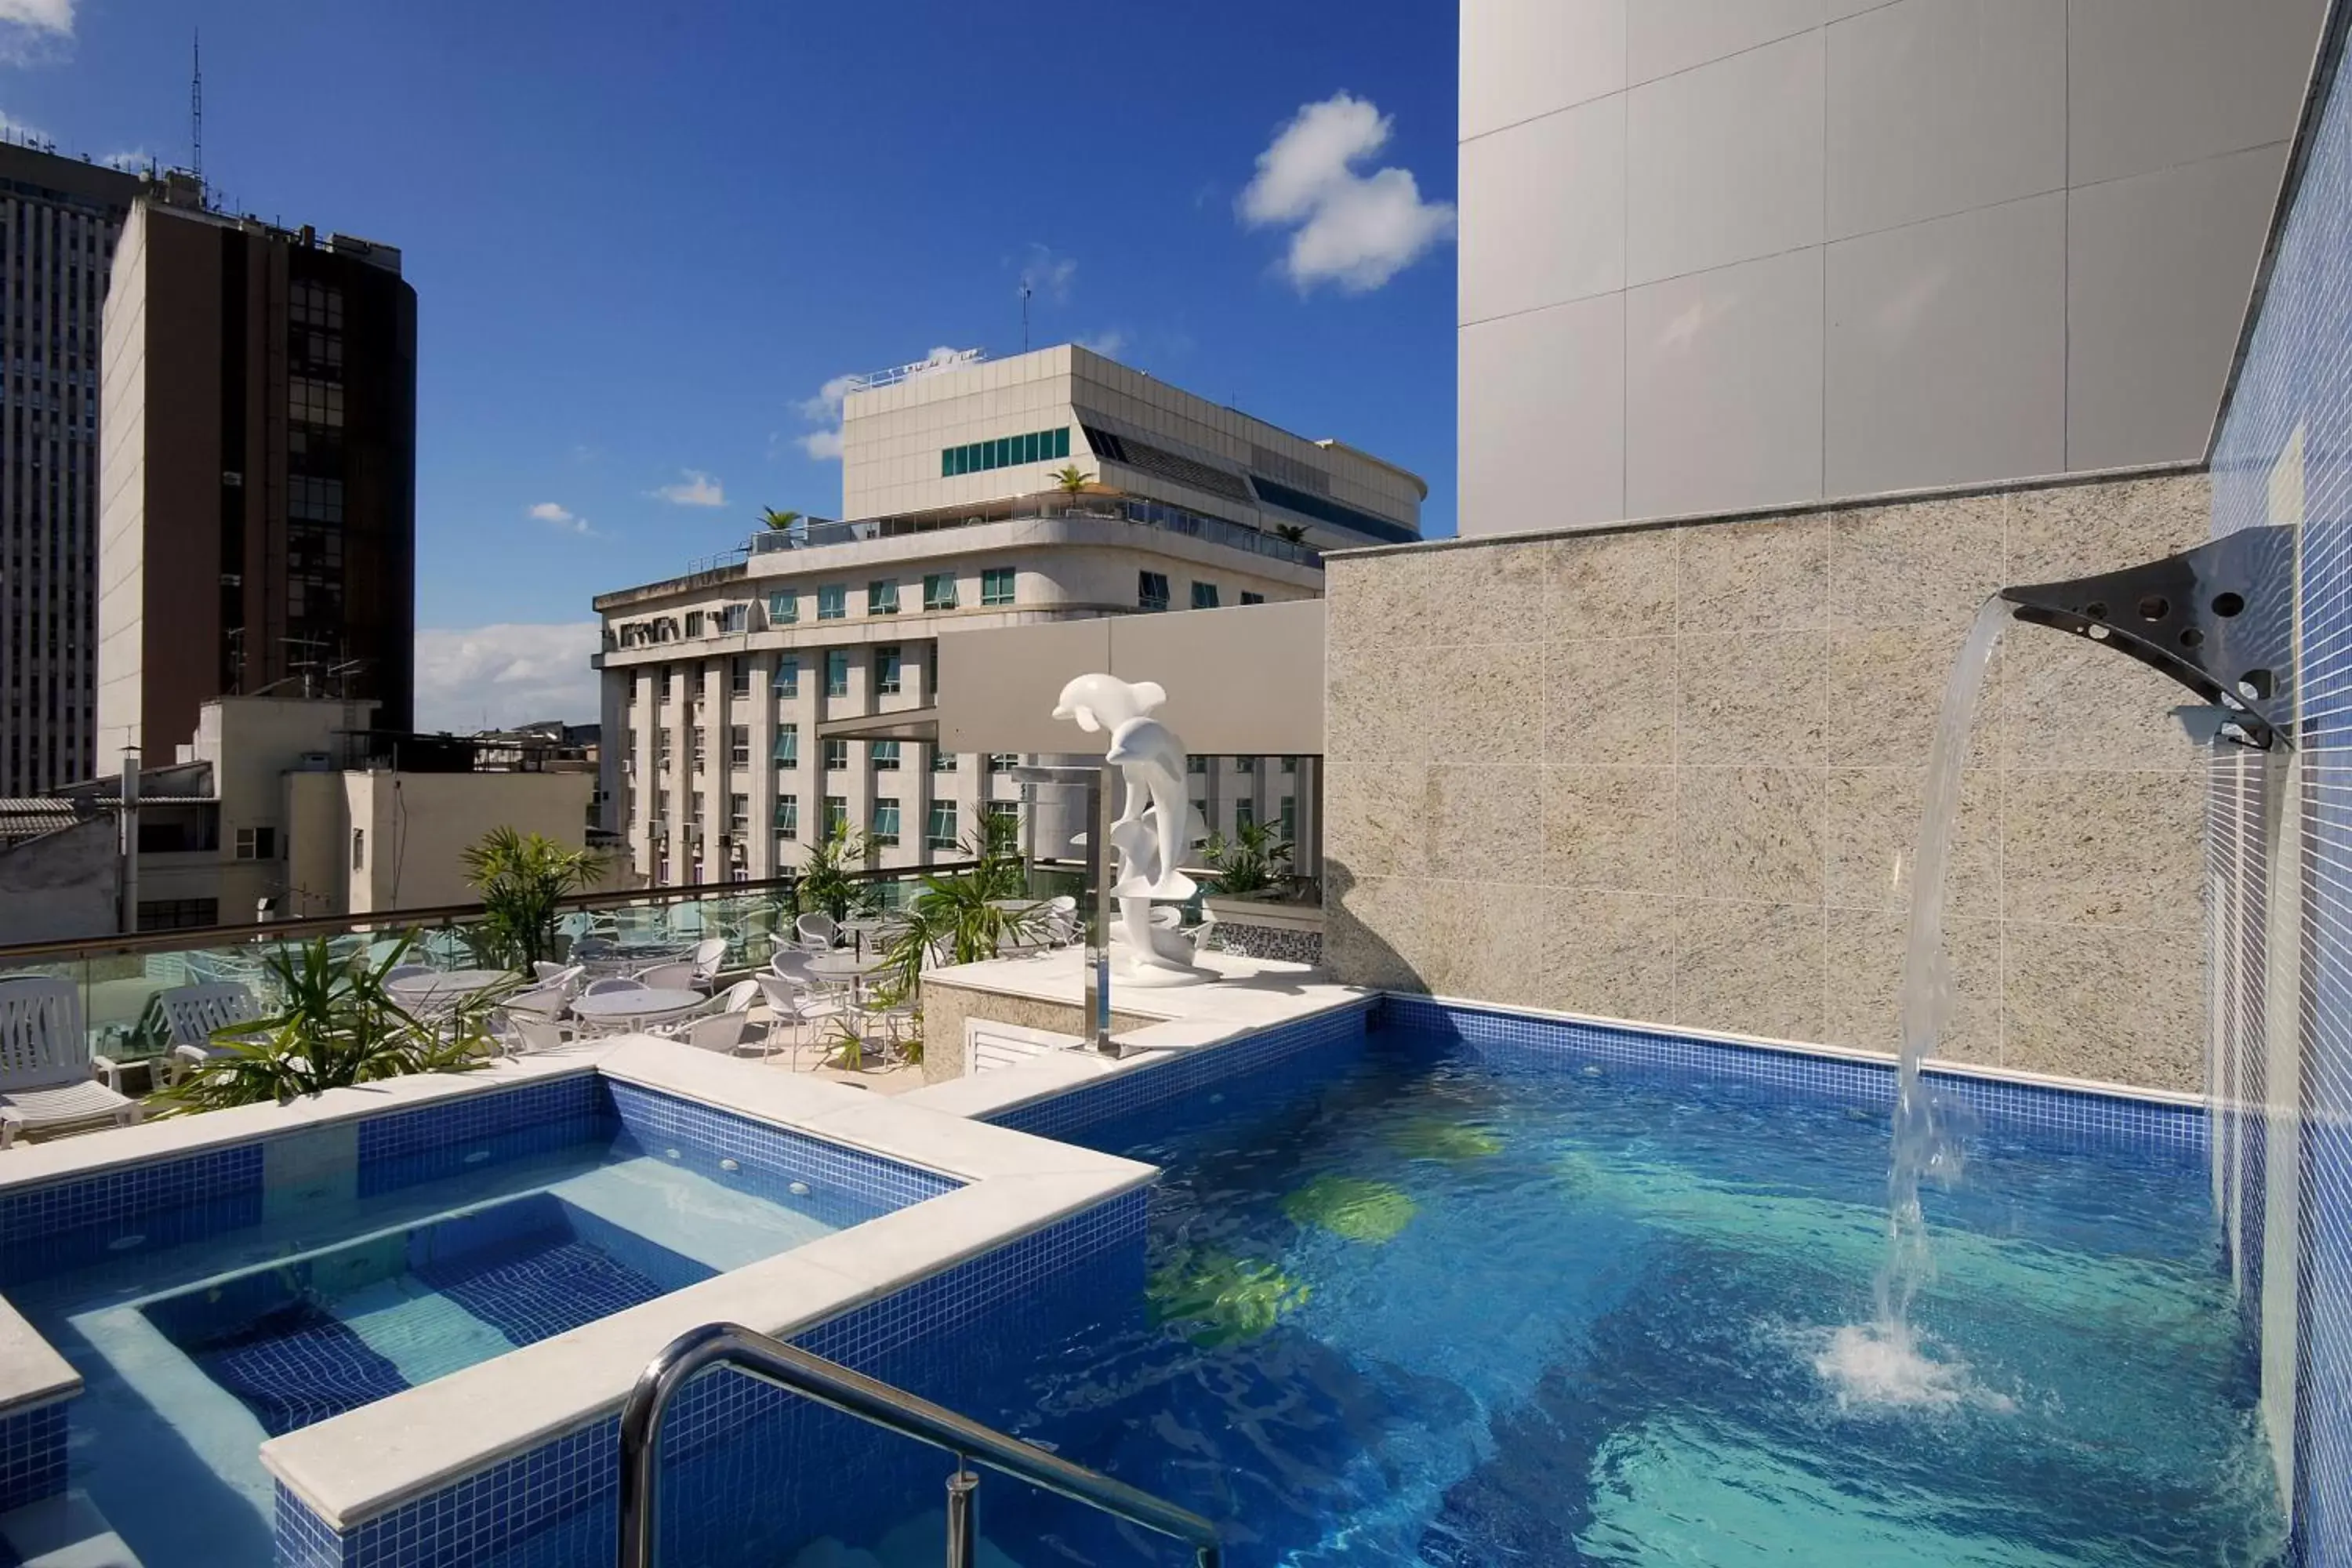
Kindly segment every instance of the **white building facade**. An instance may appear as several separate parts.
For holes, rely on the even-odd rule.
[[[1024,815],[1012,756],[941,753],[921,735],[940,683],[989,678],[957,657],[959,635],[1008,625],[1318,597],[1321,548],[1417,538],[1421,480],[1343,445],[1307,441],[1066,345],[998,363],[971,362],[885,375],[845,401],[845,489],[851,522],[808,521],[753,539],[742,560],[601,596],[604,824],[625,838],[633,869],[659,887],[784,875],[835,825],[866,836],[876,866],[894,869],[958,859],[986,814],[1015,817],[1035,855],[1063,856],[1075,822],[1051,805]],[[1195,758],[1194,797],[1211,828],[1230,834],[1243,821],[1279,823],[1295,845],[1314,843],[1315,758]],[[1077,494],[1058,488],[1053,475],[1073,466],[1095,481]]]

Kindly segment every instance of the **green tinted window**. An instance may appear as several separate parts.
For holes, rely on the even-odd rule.
[[[1067,458],[1070,454],[1069,430],[1066,426],[1054,431],[1054,447],[1053,457],[1056,458]]]
[[[845,618],[845,584],[822,585],[818,591],[818,616],[819,620]]]
[[[983,570],[982,581],[982,605],[1010,605],[1015,601],[1015,574],[1013,568]]]

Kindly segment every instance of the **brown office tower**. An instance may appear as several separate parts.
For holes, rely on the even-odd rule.
[[[0,586],[5,589],[5,638],[0,641],[0,795],[41,795],[94,771],[98,461],[97,407],[101,301],[116,238],[143,184],[135,175],[25,147],[0,144],[0,302],[5,303],[6,358],[0,379]]]
[[[98,726],[101,771],[127,746],[139,746],[152,766],[194,737],[200,704],[218,695],[264,693],[375,700],[378,727],[406,731],[413,710],[415,292],[401,277],[398,250],[340,235],[326,237],[202,210],[192,184],[173,175],[164,195],[138,202],[121,233],[106,306],[100,433]]]

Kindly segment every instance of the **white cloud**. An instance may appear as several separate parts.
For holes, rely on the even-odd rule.
[[[110,153],[96,160],[101,164],[128,173],[143,173],[157,162],[143,147]]]
[[[543,501],[528,508],[528,516],[562,531],[586,537],[596,537],[596,532],[585,519],[554,501]]]
[[[1251,226],[1292,226],[1284,270],[1302,290],[1327,279],[1353,293],[1376,289],[1453,232],[1456,215],[1451,203],[1423,201],[1412,173],[1386,166],[1367,176],[1354,166],[1376,154],[1391,140],[1391,121],[1370,102],[1342,91],[1323,101],[1305,105],[1257,159],[1257,173],[1238,200],[1239,216]]]
[[[682,468],[680,481],[658,489],[651,493],[656,498],[676,505],[713,508],[726,504],[722,483],[705,471]]]
[[[1128,345],[1128,336],[1123,331],[1112,329],[1089,336],[1083,336],[1075,340],[1076,345],[1109,358],[1118,358]]]
[[[1058,256],[1045,245],[1032,241],[1020,277],[1022,287],[1057,303],[1066,302],[1077,264],[1074,258]]]
[[[837,461],[843,455],[842,409],[845,398],[862,380],[858,375],[842,374],[825,381],[814,395],[796,401],[794,407],[805,421],[827,426],[794,437],[793,441],[811,459]],[[960,363],[960,351],[945,345],[934,347],[923,360],[916,363],[912,374],[929,374]]]
[[[19,64],[37,60],[72,42],[74,37],[76,0],[0,0],[0,57]]]
[[[417,633],[415,666],[415,721],[419,731],[468,733],[483,728],[501,728],[534,721],[558,719],[572,722],[593,722],[601,714],[597,674],[588,664],[601,644],[597,622],[551,625],[501,624],[466,629],[426,629]]]

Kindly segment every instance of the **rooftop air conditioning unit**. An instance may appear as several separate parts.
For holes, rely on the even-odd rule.
[[[300,754],[298,760],[297,771],[307,773],[323,773],[332,771],[332,759],[330,753],[325,752],[307,752]]]

